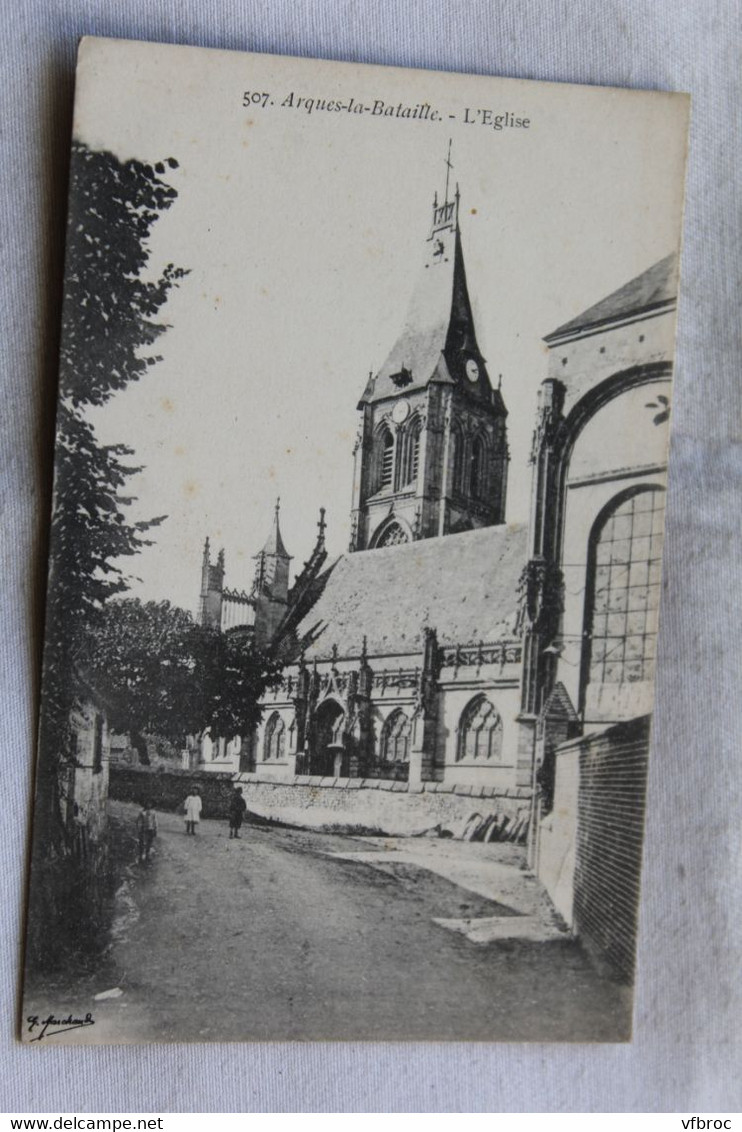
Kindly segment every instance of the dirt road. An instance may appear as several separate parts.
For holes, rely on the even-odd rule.
[[[378,841],[247,826],[240,841],[229,841],[226,823],[202,822],[197,837],[186,837],[182,818],[162,813],[155,857],[148,865],[131,864],[119,899],[114,945],[105,967],[75,991],[95,1013],[97,1027],[68,1034],[69,1040],[434,1039],[577,1041],[626,1039],[630,1025],[629,991],[598,976],[575,942],[504,940],[481,944],[439,925],[434,920],[515,915],[514,907],[501,905],[428,869],[390,855]],[[519,851],[510,846],[481,846],[502,859],[517,886]],[[124,992],[119,998],[94,1003],[92,993],[116,986]],[[135,809],[115,803],[118,820],[133,825]],[[367,859],[378,850],[378,866]],[[361,850],[365,860],[352,859]]]

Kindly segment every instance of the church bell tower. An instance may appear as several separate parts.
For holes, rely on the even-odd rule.
[[[486,362],[478,345],[467,285],[459,223],[460,197],[458,185],[450,195],[450,142],[444,198],[434,197],[431,223],[424,245],[423,264],[402,331],[381,369],[370,376],[358,406],[361,420],[355,455],[350,551],[366,550],[498,524],[504,522],[508,456],[505,407],[500,388],[491,384]]]

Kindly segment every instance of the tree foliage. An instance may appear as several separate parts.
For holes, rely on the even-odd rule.
[[[259,701],[266,689],[278,681],[282,666],[271,653],[259,650],[250,637],[238,630],[224,633],[212,628],[199,627],[196,665],[194,673],[199,699],[199,708],[202,730],[208,729],[212,737],[230,739],[236,735],[248,735],[260,720],[261,712]]]
[[[40,746],[40,791],[47,776],[52,790],[55,767],[66,758],[64,738],[69,712],[78,692],[79,670],[89,633],[106,601],[127,589],[127,579],[118,562],[148,546],[147,532],[162,519],[134,523],[128,516],[127,482],[138,469],[128,445],[101,445],[87,413],[142,377],[158,359],[151,348],[167,326],[156,317],[184,271],[169,263],[156,278],[147,277],[151,269],[149,239],[154,222],[172,205],[178,193],[163,178],[167,168],[178,168],[173,158],[153,166],[133,159],[126,161],[74,141],[72,148],[60,359],[54,486],[52,508]]]
[[[248,636],[235,631],[227,634],[195,623],[189,613],[166,602],[143,602],[132,598],[108,602],[90,636],[86,667],[106,698],[109,721],[114,729],[135,736],[152,732],[181,745],[188,734],[199,734],[208,728],[214,738],[248,734],[261,717],[258,701],[280,670],[277,662],[269,654],[257,649]]]
[[[150,232],[156,221],[174,203],[178,192],[162,179],[167,169],[178,169],[174,158],[152,165],[133,160],[122,162],[109,152],[92,150],[77,141],[72,147],[60,366],[60,392],[73,406],[102,405],[115,393],[142,376],[160,358],[147,353],[166,327],[155,320],[173,285],[184,273],[169,263],[157,279],[148,279]]]
[[[178,168],[174,160],[152,165],[134,159],[125,161],[74,141],[71,156],[68,222],[61,336],[55,464],[34,834],[32,883],[29,895],[27,954],[30,964],[44,967],[65,966],[66,956],[103,947],[117,871],[104,851],[83,857],[75,853],[63,807],[69,767],[75,760],[70,723],[76,700],[100,691],[87,680],[92,631],[99,627],[107,602],[128,587],[119,561],[136,554],[148,543],[147,532],[160,521],[136,522],[129,518],[127,484],[137,469],[129,446],[100,444],[89,413],[145,374],[159,359],[152,349],[166,326],[157,316],[184,272],[170,264],[159,272],[153,269],[149,239],[154,223],[176,201],[176,190],[165,181],[166,170]]]

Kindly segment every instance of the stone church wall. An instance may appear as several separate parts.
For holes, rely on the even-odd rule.
[[[426,783],[422,789],[408,789],[407,783],[368,779],[323,779],[298,776],[292,782],[268,783],[252,775],[240,775],[238,780],[243,789],[248,809],[262,817],[311,828],[336,828],[405,836],[420,834],[437,827],[450,836],[462,838],[472,819],[499,818],[499,825],[507,821],[510,831],[519,820],[523,837],[530,804],[530,791],[518,788],[498,790],[494,787],[478,787],[462,784]]]
[[[585,624],[585,593],[589,585],[588,560],[591,531],[601,512],[623,493],[635,488],[664,487],[666,478],[663,468],[667,452],[667,424],[654,424],[655,410],[647,406],[657,402],[658,395],[669,392],[668,380],[658,381],[621,393],[600,410],[584,427],[575,444],[568,473],[564,529],[564,610],[562,626],[563,650],[559,665],[559,677],[575,705],[580,704],[581,642]],[[645,685],[606,686],[593,691],[586,707],[586,719],[613,722],[651,711],[653,688],[650,682]],[[632,436],[632,445],[626,443],[626,436]]]
[[[555,343],[550,350],[549,363],[549,377],[564,383],[567,390],[564,409],[566,415],[586,392],[614,374],[632,367],[666,361],[672,358],[674,337],[675,313],[674,308],[656,316],[624,324],[561,344]]]
[[[517,677],[499,685],[494,683],[500,673],[484,668],[479,679],[472,679],[474,673],[462,668],[460,684],[452,681],[441,685],[440,703],[436,747],[436,776],[445,781],[474,787],[485,786],[503,790],[517,786],[518,734],[519,687]],[[500,758],[496,761],[490,760],[479,763],[458,759],[460,722],[467,706],[482,693],[493,704],[501,718],[503,726],[502,749]]]

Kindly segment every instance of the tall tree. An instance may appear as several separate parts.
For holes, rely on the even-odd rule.
[[[126,589],[127,581],[119,561],[148,545],[147,532],[162,519],[134,523],[127,515],[126,481],[139,469],[130,462],[134,452],[125,445],[101,445],[86,413],[143,376],[159,359],[151,349],[167,326],[156,318],[171,290],[186,272],[169,264],[151,279],[149,235],[155,222],[175,202],[177,191],[163,179],[167,169],[177,169],[174,158],[153,165],[132,159],[123,162],[110,152],[92,150],[81,142],[72,145],[61,342],[54,489],[53,493],[38,775],[37,821],[56,816],[59,769],[70,757],[66,744],[69,713],[78,692],[86,636],[106,600]]]
[[[143,733],[153,733],[181,745],[187,736],[209,730],[213,737],[229,739],[250,733],[260,718],[259,699],[280,674],[280,663],[269,653],[256,648],[249,635],[238,630],[225,633],[195,623],[189,613],[166,602],[142,602],[135,598],[108,601],[88,639],[85,668],[108,702],[109,721],[115,730],[131,734],[133,744],[141,753]]]
[[[245,736],[251,733],[261,717],[260,699],[267,688],[275,685],[280,678],[282,665],[272,652],[259,649],[249,635],[237,629],[225,633],[206,627],[199,627],[194,675],[199,697],[198,708],[202,730],[208,729],[212,737],[230,739],[237,735]]]
[[[89,635],[85,668],[106,700],[109,724],[115,731],[128,734],[142,761],[147,762],[145,733],[154,733],[181,746],[187,736],[203,729],[199,690],[195,685],[194,676],[197,664],[199,629],[188,612],[164,602],[142,602],[134,597],[107,602]]]

